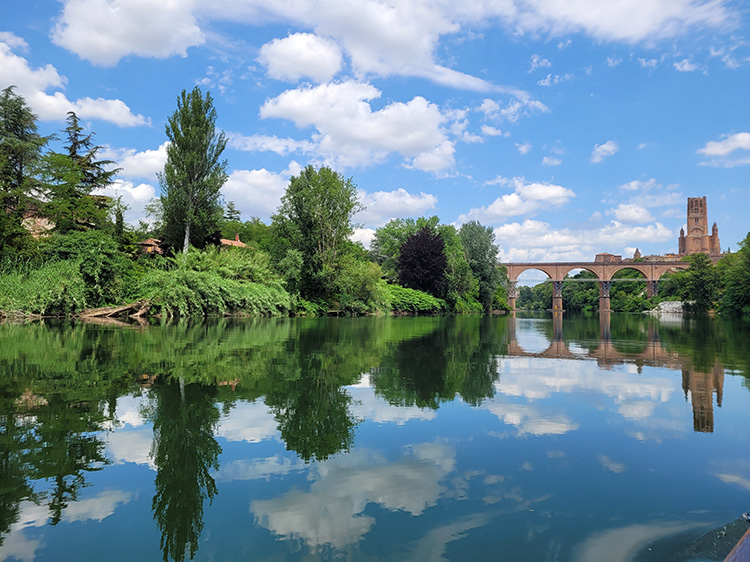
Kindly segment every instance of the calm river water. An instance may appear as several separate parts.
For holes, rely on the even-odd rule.
[[[224,320],[131,328],[51,322],[0,326],[0,560],[358,560],[469,560],[621,562],[721,560],[748,526],[739,516],[750,508],[750,323],[734,324],[712,319],[661,319],[615,314],[599,317],[505,317]]]

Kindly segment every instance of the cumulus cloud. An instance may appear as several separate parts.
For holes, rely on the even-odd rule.
[[[583,33],[601,41],[616,41],[631,44],[676,37],[696,29],[733,29],[739,20],[735,10],[723,0],[632,0],[604,3],[593,0],[571,0],[564,3],[554,0],[469,3],[399,2],[384,4],[376,0],[314,0],[307,2],[238,2],[222,0],[203,5],[195,1],[152,3],[145,0],[65,0],[62,12],[53,33],[54,42],[96,64],[111,65],[127,55],[150,57],[185,56],[190,47],[202,45],[209,35],[200,28],[218,20],[255,25],[259,22],[271,21],[311,28],[318,36],[330,38],[344,51],[356,75],[399,75],[420,76],[444,85],[481,91],[499,90],[503,88],[437,63],[436,58],[442,38],[478,26],[499,26],[517,34],[545,34],[550,36]]]
[[[528,219],[522,222],[507,223],[493,230],[500,250],[498,259],[502,262],[516,261],[521,262],[564,261],[592,261],[595,254],[604,251],[622,253],[626,247],[641,247],[645,244],[664,242],[674,239],[674,233],[658,221],[649,225],[630,225],[614,220],[604,226],[587,230],[574,230],[569,228],[555,229],[545,222]]]
[[[638,58],[638,61],[642,69],[643,68],[656,68],[657,65],[659,61],[656,59],[652,59]]]
[[[5,84],[16,86],[16,93],[24,97],[27,103],[41,120],[64,120],[68,111],[74,111],[80,119],[108,121],[119,126],[136,126],[149,124],[149,120],[142,115],[135,115],[125,103],[118,99],[93,98],[87,97],[71,100],[62,92],[67,84],[68,79],[58,73],[54,66],[49,64],[41,68],[32,68],[26,59],[14,53],[13,48],[25,47],[25,43],[21,42],[10,33],[0,37],[0,74]],[[47,90],[58,90],[51,93]]]
[[[471,209],[469,213],[460,215],[458,219],[461,223],[476,220],[484,224],[495,224],[509,217],[523,215],[530,215],[544,208],[561,206],[567,203],[575,194],[572,190],[555,184],[533,182],[527,184],[523,178],[508,179],[504,178],[498,178],[489,183],[507,185],[513,186],[514,191],[498,198],[488,206],[484,207]]]
[[[724,135],[720,141],[710,141],[702,148],[697,151],[699,153],[709,157],[709,160],[701,162],[702,165],[729,167],[750,164],[750,154],[744,152],[740,157],[734,158],[728,157],[736,151],[750,151],[750,132],[742,132],[731,135]]]
[[[391,219],[397,217],[407,217],[420,216],[428,210],[436,208],[437,202],[437,197],[433,195],[422,192],[418,194],[411,194],[402,188],[391,191],[380,191],[368,193],[363,190],[358,190],[358,199],[366,209],[355,215],[354,222],[376,227],[381,226]]]
[[[318,151],[328,164],[341,167],[363,166],[383,161],[390,153],[398,153],[403,157],[405,166],[436,173],[454,166],[454,142],[448,139],[444,126],[447,120],[438,107],[419,96],[406,103],[398,102],[391,103],[374,112],[369,102],[382,94],[373,85],[352,81],[289,90],[265,102],[260,111],[261,118],[280,118],[292,121],[300,128],[312,126],[318,131],[312,136]]]
[[[107,159],[115,161],[118,167],[121,168],[120,176],[127,178],[155,179],[157,173],[163,171],[167,159],[166,150],[168,142],[165,142],[156,149],[149,149],[142,151],[136,151],[135,149],[127,148],[120,149],[107,146],[101,153],[102,159]]]
[[[261,47],[258,59],[266,68],[269,76],[280,80],[297,81],[303,78],[309,78],[320,83],[329,82],[342,66],[342,54],[337,44],[331,40],[307,33],[294,33],[283,39],[275,39]]]
[[[547,166],[556,166],[561,165],[562,161],[561,159],[549,156],[545,156],[542,160],[542,165]]]
[[[645,181],[635,180],[626,183],[619,186],[619,190],[627,194],[629,199],[627,203],[622,203],[619,205],[624,206],[628,205],[644,209],[658,207],[671,207],[682,206],[684,203],[684,196],[677,190],[679,185],[673,184],[663,185],[659,183],[653,178]]]
[[[134,224],[145,217],[145,206],[156,196],[156,190],[152,185],[145,183],[135,184],[131,181],[121,180],[118,179],[104,188],[99,189],[95,191],[96,194],[110,197],[114,199],[121,198],[122,203],[128,206],[123,215],[124,220],[129,223]]]
[[[69,50],[95,65],[114,66],[121,58],[131,55],[160,58],[176,55],[187,56],[187,48],[205,43],[205,35],[201,30],[192,11],[195,3],[191,0],[177,2],[173,1],[153,3],[147,0],[66,0],[62,12],[52,32],[52,39],[54,43]]]
[[[482,133],[487,136],[503,136],[507,134],[500,129],[487,125],[482,125],[481,128]]]
[[[591,159],[591,163],[598,163],[602,161],[605,157],[608,157],[616,153],[619,149],[619,147],[615,141],[609,140],[604,143],[596,146],[592,152]]]
[[[301,168],[297,162],[292,161],[287,169],[279,174],[264,169],[256,170],[234,170],[222,188],[222,194],[225,200],[235,202],[237,209],[241,211],[246,218],[253,216],[268,219],[277,209],[291,177],[299,173]]]
[[[652,221],[654,219],[646,208],[636,204],[620,204],[614,209],[608,212],[614,215],[617,220],[624,223],[633,224],[640,224]]]

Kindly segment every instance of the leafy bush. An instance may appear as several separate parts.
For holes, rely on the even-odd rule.
[[[87,301],[92,306],[118,302],[122,299],[124,288],[122,277],[129,274],[132,263],[119,249],[116,241],[108,234],[102,231],[90,230],[83,232],[76,232],[64,235],[53,236],[42,248],[42,256],[48,261],[72,261],[78,264],[81,276],[86,286]]]
[[[7,315],[17,314],[22,315],[61,316],[76,314],[87,307],[87,288],[80,271],[80,264],[76,261],[55,261],[34,269],[11,271],[0,275],[0,311]]]
[[[272,316],[287,313],[291,305],[290,297],[280,284],[264,285],[248,281],[226,278],[213,271],[196,271],[185,268],[178,268],[171,271],[152,270],[145,273],[140,280],[137,292],[143,298],[151,301],[154,311],[169,316],[212,316],[232,314],[243,315]]]
[[[391,309],[396,312],[406,312],[418,314],[437,314],[446,311],[446,303],[441,299],[439,299],[425,292],[396,285],[388,284],[385,288],[388,294]]]

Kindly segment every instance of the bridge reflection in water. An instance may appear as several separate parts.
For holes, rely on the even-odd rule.
[[[719,361],[715,361],[713,367],[707,372],[695,369],[691,358],[666,349],[662,344],[659,334],[658,322],[648,323],[644,348],[634,352],[623,351],[612,338],[611,325],[611,312],[599,312],[599,334],[598,345],[591,345],[587,349],[564,337],[563,312],[552,312],[552,338],[547,340],[549,345],[541,351],[528,351],[518,343],[517,324],[523,321],[512,314],[508,321],[506,334],[507,342],[507,355],[511,356],[568,359],[574,360],[595,359],[600,367],[605,368],[620,364],[636,364],[639,374],[643,366],[662,367],[674,370],[680,370],[682,374],[682,387],[686,400],[691,399],[693,414],[693,429],[697,432],[714,432],[714,410],[713,397],[715,392],[717,406],[722,407],[724,380],[724,367]]]

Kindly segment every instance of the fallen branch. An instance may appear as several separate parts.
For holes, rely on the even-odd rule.
[[[144,314],[150,308],[151,304],[149,301],[143,300],[125,305],[113,307],[104,307],[93,309],[88,309],[81,312],[80,317],[83,318],[109,318],[121,314],[133,311],[136,313],[130,315],[137,318]]]

